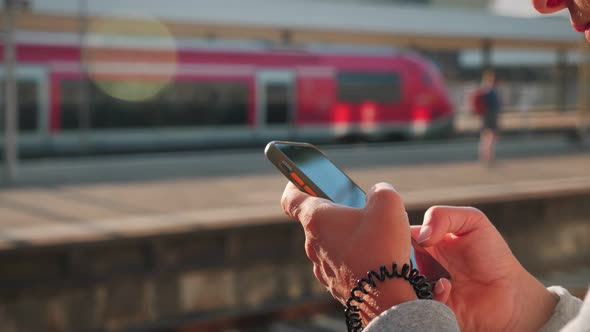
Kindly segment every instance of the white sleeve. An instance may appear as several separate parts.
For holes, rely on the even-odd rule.
[[[584,302],[581,309],[576,317],[565,326],[560,332],[590,332],[590,290],[587,294]]]
[[[437,301],[429,300],[417,300],[406,302],[391,308],[383,313],[372,321],[363,332],[389,332],[393,331],[416,332],[460,332],[459,327],[455,316],[449,307]]]
[[[564,287],[553,286],[548,288],[551,293],[558,298],[558,302],[552,316],[539,331],[542,332],[555,332],[560,331],[565,332],[569,332],[588,331],[586,330],[562,330],[565,326],[577,316],[582,306],[582,301],[569,293]]]

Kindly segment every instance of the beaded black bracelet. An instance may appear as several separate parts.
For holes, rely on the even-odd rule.
[[[394,262],[392,266],[391,274],[383,264],[378,273],[372,270],[367,273],[367,277],[357,281],[357,286],[351,290],[350,297],[346,302],[345,316],[347,328],[349,332],[359,332],[363,330],[362,321],[360,314],[360,309],[359,305],[366,301],[360,296],[369,294],[365,287],[366,285],[370,285],[372,288],[376,288],[376,282],[375,278],[382,283],[386,278],[390,279],[395,278],[402,278],[410,283],[413,287],[419,299],[433,299],[430,285],[426,280],[425,276],[421,275],[417,269],[413,269],[409,264],[404,264],[400,273],[398,270],[398,265]],[[363,293],[357,297],[357,292]],[[353,302],[357,302],[357,305],[353,305]]]

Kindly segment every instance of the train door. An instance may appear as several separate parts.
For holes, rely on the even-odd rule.
[[[296,99],[295,82],[295,76],[293,72],[284,70],[270,70],[258,72],[257,77],[257,116],[256,121],[258,136],[267,138],[278,139],[285,139],[291,135],[294,128],[295,108]]]
[[[16,71],[18,98],[19,145],[21,149],[28,150],[37,150],[47,143],[48,134],[49,108],[48,74],[45,68],[38,66],[19,65]],[[0,132],[4,131],[4,68],[0,65]],[[3,142],[3,135],[0,135],[0,142]]]

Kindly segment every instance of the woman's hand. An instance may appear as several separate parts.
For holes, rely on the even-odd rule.
[[[556,304],[556,299],[547,291],[545,287],[521,266],[502,237],[486,216],[479,210],[467,207],[450,207],[438,206],[431,208],[426,212],[422,226],[412,226],[412,236],[440,263],[448,270],[451,276],[451,283],[445,283],[444,288],[438,298],[448,305],[456,315],[462,331],[538,331],[551,316]]]
[[[368,192],[366,206],[362,209],[356,209],[335,204],[329,200],[312,197],[302,192],[289,182],[286,188],[281,201],[283,209],[287,214],[301,223],[306,236],[305,250],[314,267],[314,274],[321,283],[326,286],[335,299],[344,304],[349,296],[358,279],[365,277],[369,270],[378,270],[381,265],[391,265],[393,261],[401,265],[410,262],[410,228],[407,214],[401,198],[391,185],[382,183],[375,186]],[[365,324],[382,312],[397,304],[416,299],[416,294],[409,282],[402,279],[391,279],[377,285],[376,289],[370,291],[371,295],[361,307],[362,317]]]

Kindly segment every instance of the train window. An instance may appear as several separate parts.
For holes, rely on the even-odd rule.
[[[338,92],[339,100],[345,102],[359,103],[365,101],[371,101],[381,103],[395,103],[400,101],[401,97],[401,80],[399,74],[395,73],[378,73],[356,72],[340,72],[337,77],[338,81]]]
[[[280,82],[269,83],[265,86],[266,98],[266,124],[286,124],[289,120],[289,116],[292,100],[291,101],[290,85]]]
[[[33,80],[19,80],[17,84],[18,94],[18,114],[19,131],[26,132],[36,131],[38,128],[38,113],[39,108],[38,91],[39,87],[37,82]],[[0,108],[0,122],[3,129],[4,125],[4,111],[5,107],[3,104]],[[0,99],[4,104],[4,83],[3,80],[0,84]]]
[[[129,101],[116,98],[107,94],[92,83],[88,84],[91,121],[91,128],[129,128],[162,127],[208,126],[247,125],[248,101],[248,87],[246,83],[240,82],[203,82],[177,81],[169,84],[155,96],[147,100],[139,101]],[[81,85],[79,80],[65,80],[61,82],[62,105],[62,128],[67,129],[78,128],[78,110],[80,102]]]
[[[75,129],[79,127],[79,113],[82,109],[83,98],[84,89],[85,89],[84,85],[89,83],[89,81],[75,80],[67,80],[60,83],[60,111],[61,117],[60,124],[62,129]]]

